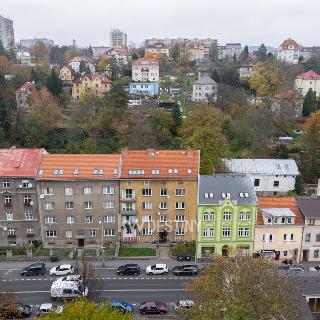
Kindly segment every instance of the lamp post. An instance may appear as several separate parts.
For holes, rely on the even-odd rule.
[[[99,224],[101,224],[101,240],[102,256],[102,267],[105,267],[105,263],[104,248],[104,224],[103,217],[101,221],[99,221]]]

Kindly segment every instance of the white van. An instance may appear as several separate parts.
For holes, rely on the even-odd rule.
[[[88,288],[83,286],[82,284],[78,282],[68,281],[59,281],[59,280],[53,282],[51,288],[51,298],[52,300],[61,299],[71,299],[81,297],[86,297],[88,294]]]

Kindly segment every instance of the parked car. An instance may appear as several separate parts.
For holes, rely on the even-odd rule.
[[[81,275],[77,275],[73,274],[72,275],[68,275],[64,277],[59,278],[55,281],[63,281],[78,282],[83,283],[83,279]]]
[[[39,275],[43,275],[45,272],[45,264],[43,263],[34,263],[22,269],[21,274],[22,276]]]
[[[309,271],[312,272],[319,272],[320,270],[320,265],[315,265],[317,266],[313,266],[309,267]]]
[[[191,308],[194,304],[194,301],[192,300],[182,300],[178,301],[175,305],[175,310],[178,311],[187,309]]]
[[[197,266],[195,265],[180,265],[182,266],[177,266],[173,268],[173,274],[179,276],[194,276],[198,275],[199,271]]]
[[[56,267],[51,268],[50,271],[50,276],[61,276],[71,274],[74,272],[74,267],[72,265],[68,264],[63,264],[65,265],[60,265]]]
[[[136,276],[140,274],[140,267],[136,264],[125,264],[127,265],[120,266],[117,270],[117,274],[121,276],[126,275],[132,275]]]
[[[143,301],[145,302],[141,302],[140,305],[139,309],[141,314],[166,314],[168,311],[168,305],[165,303],[154,301]]]
[[[112,300],[111,303],[111,307],[119,311],[124,314],[133,312],[134,309],[132,304],[130,304],[122,300]]]
[[[303,267],[299,266],[291,266],[289,270],[292,272],[304,272],[305,271]]]
[[[155,265],[148,266],[146,269],[146,274],[150,275],[163,274],[167,274],[169,270],[166,264],[153,264]]]
[[[37,311],[37,315],[38,317],[47,315],[50,311],[52,311],[58,314],[62,313],[63,309],[63,305],[57,305],[50,303],[45,303],[40,305]]]
[[[190,254],[179,254],[181,255],[177,255],[177,260],[180,261],[191,261],[192,259],[192,255]]]
[[[83,286],[82,283],[69,281],[61,281],[57,280],[59,281],[54,281],[51,286],[51,290],[50,291],[52,300],[61,299],[72,299],[82,297],[86,297],[88,294],[88,288]]]
[[[5,319],[22,319],[28,317],[32,315],[32,308],[30,305],[26,305],[19,303],[15,303],[11,304],[12,303],[8,304],[0,305],[0,312],[1,316]]]
[[[284,265],[279,265],[278,270],[283,271],[288,271],[289,270],[291,266],[288,264],[282,264]]]

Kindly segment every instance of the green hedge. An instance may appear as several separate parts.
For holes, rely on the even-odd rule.
[[[194,242],[191,242],[187,243],[180,243],[172,245],[171,250],[171,255],[175,256],[179,255],[188,254],[195,255],[196,249],[196,243]]]

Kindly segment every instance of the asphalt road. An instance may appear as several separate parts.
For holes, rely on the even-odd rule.
[[[138,309],[139,303],[145,300],[155,300],[169,303],[170,313],[174,313],[174,304],[180,299],[192,297],[192,293],[186,290],[186,286],[188,282],[192,281],[193,277],[176,277],[169,272],[169,275],[147,276],[143,269],[139,276],[118,276],[114,270],[94,270],[94,276],[89,279],[90,297],[96,301],[102,300],[121,299],[133,304],[135,308],[135,313],[138,313]],[[22,277],[18,270],[1,271],[0,283],[0,287],[5,290],[14,293],[22,303],[31,305],[35,311],[41,303],[51,302],[50,293],[50,287],[55,278],[50,276],[47,269],[45,276],[30,276]],[[169,318],[167,316],[161,318]]]

